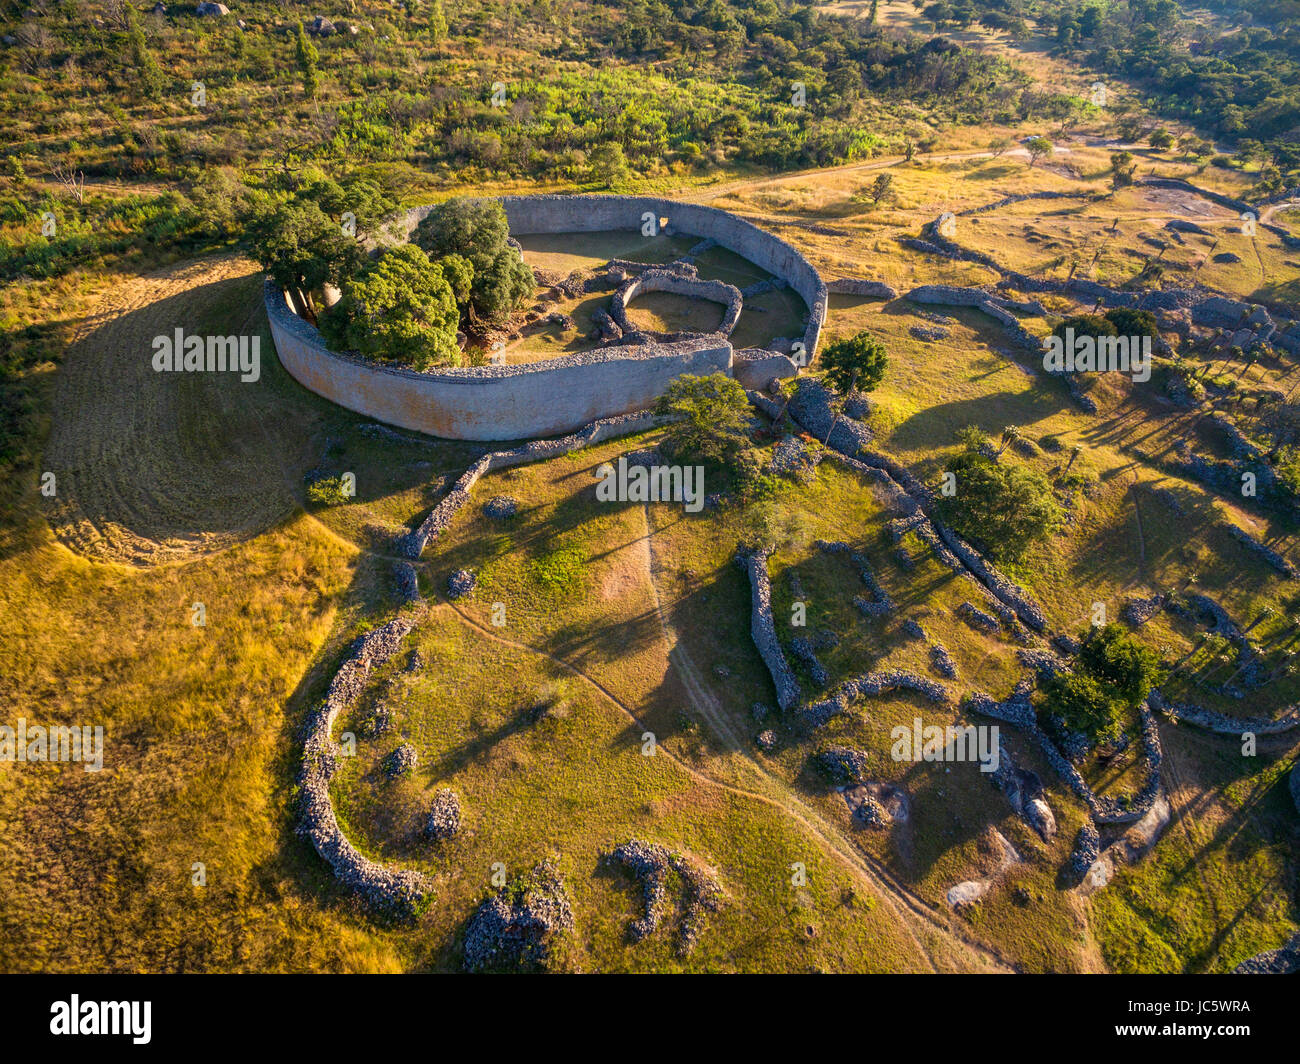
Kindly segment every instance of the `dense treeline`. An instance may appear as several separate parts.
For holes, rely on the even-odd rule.
[[[1290,0],[1246,4],[1243,0],[1219,0],[1196,5],[1195,19],[1175,0],[945,0],[924,5],[923,12],[938,29],[979,24],[1024,38],[1031,23],[1054,40],[1058,52],[1097,71],[1136,84],[1152,111],[1188,122],[1262,162],[1261,192],[1300,184],[1300,4]],[[1141,127],[1140,119],[1132,118],[1127,134]]]

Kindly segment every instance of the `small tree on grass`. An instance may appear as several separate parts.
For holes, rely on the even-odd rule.
[[[1054,152],[1054,147],[1050,140],[1041,136],[1036,136],[1031,138],[1025,143],[1030,159],[1031,168],[1042,158],[1051,156]]]
[[[744,388],[733,378],[721,373],[708,376],[683,375],[674,379],[656,404],[656,413],[677,417],[667,427],[666,440],[670,453],[720,462],[729,462],[748,445],[747,430],[751,414]]]
[[[1017,561],[1034,545],[1047,540],[1063,524],[1063,515],[1055,499],[1051,485],[1042,474],[1031,468],[1014,464],[1004,465],[977,451],[964,450],[948,460],[944,469],[956,476],[956,494],[940,500],[941,515],[963,536],[972,540],[996,561]]]
[[[845,398],[854,391],[872,391],[880,384],[888,365],[888,354],[883,344],[865,331],[850,338],[837,340],[827,346],[821,353],[820,360],[824,378],[839,395]],[[840,415],[837,409],[825,441],[827,445]]]
[[[888,173],[881,173],[875,179],[867,193],[873,205],[878,205],[884,198],[890,194],[893,182],[893,176]]]

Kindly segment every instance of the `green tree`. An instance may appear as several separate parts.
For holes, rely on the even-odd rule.
[[[1116,331],[1115,335],[1130,337],[1135,336],[1148,336],[1155,340],[1159,335],[1158,323],[1153,313],[1135,308],[1122,307],[1109,310],[1105,313],[1105,319],[1113,325]]]
[[[321,332],[331,345],[418,370],[460,363],[460,353],[456,340],[459,317],[455,297],[440,265],[432,263],[423,251],[411,245],[401,245],[386,252],[356,279],[345,283],[341,300],[322,314]]]
[[[853,337],[834,341],[822,351],[820,359],[824,377],[841,396],[847,396],[856,390],[873,391],[882,380],[888,364],[888,356],[885,347],[867,332],[861,332]],[[837,405],[824,442],[828,444],[840,415]]]
[[[1081,732],[1095,740],[1104,741],[1117,737],[1122,726],[1122,704],[1108,694],[1106,688],[1093,677],[1081,672],[1059,673],[1045,681],[1042,708],[1060,718],[1069,729]]]
[[[873,204],[878,204],[892,192],[893,176],[886,172],[878,175],[869,189],[868,194]]]
[[[466,307],[467,332],[479,323],[498,323],[504,320],[536,291],[536,286],[532,271],[523,261],[518,251],[508,244],[508,221],[503,207],[497,200],[458,198],[439,204],[420,222],[412,236],[412,242],[426,252],[431,260],[438,261],[450,255],[459,255],[472,265],[472,283]]]
[[[314,99],[319,91],[321,80],[317,64],[319,60],[319,52],[307,37],[301,21],[296,25],[295,58],[302,80],[305,95],[310,99]]]
[[[709,376],[683,375],[673,380],[656,404],[656,414],[676,416],[666,429],[666,440],[672,454],[723,462],[731,461],[748,446],[747,430],[751,414],[744,388],[733,378],[719,372]]]
[[[819,359],[824,378],[842,395],[847,395],[856,390],[866,392],[874,390],[881,382],[888,366],[888,354],[883,344],[865,331],[852,337],[833,341],[822,350]]]
[[[1052,335],[1064,340],[1067,329],[1072,329],[1075,336],[1090,336],[1097,338],[1104,336],[1115,336],[1120,335],[1115,325],[1108,317],[1092,314],[1083,314],[1068,317],[1059,322],[1052,330]]]
[[[1116,190],[1131,185],[1136,167],[1135,157],[1131,152],[1123,151],[1112,153],[1110,159],[1111,179],[1112,187]]]
[[[1165,151],[1175,143],[1175,138],[1173,134],[1166,129],[1161,128],[1152,132],[1148,138],[1148,142],[1151,147],[1159,151]]]
[[[1095,627],[1088,633],[1078,657],[1078,667],[1104,685],[1129,708],[1135,707],[1145,700],[1151,689],[1161,678],[1160,656],[1114,622],[1101,627]]]
[[[1053,144],[1047,138],[1040,136],[1030,137],[1026,144],[1026,148],[1029,154],[1031,168],[1043,157],[1050,157],[1055,151]]]
[[[629,179],[631,172],[622,144],[615,141],[595,146],[588,155],[588,162],[593,180],[608,188],[614,187]]]
[[[939,500],[943,518],[966,538],[970,539],[996,561],[1017,561],[1034,545],[1045,541],[1062,526],[1063,516],[1053,494],[1052,486],[1042,474],[1031,468],[1015,464],[1003,465],[976,451],[964,450],[948,460],[944,469],[956,476],[956,494]]]
[[[250,227],[254,254],[273,281],[294,295],[300,309],[310,317],[315,313],[314,292],[327,282],[340,288],[359,270],[365,258],[364,252],[355,239],[343,233],[338,223],[326,216],[316,203],[309,201],[282,206]]]
[[[131,68],[135,71],[143,95],[150,100],[158,100],[161,96],[165,79],[162,71],[156,59],[148,48],[146,36],[140,22],[138,13],[133,5],[129,3],[122,7],[127,27],[127,40]]]

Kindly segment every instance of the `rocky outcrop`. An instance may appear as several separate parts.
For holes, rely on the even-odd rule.
[[[464,965],[468,972],[512,972],[545,971],[552,967],[559,938],[574,929],[574,918],[568,892],[554,860],[540,862],[526,877],[505,887],[480,905],[466,926],[464,937]]]

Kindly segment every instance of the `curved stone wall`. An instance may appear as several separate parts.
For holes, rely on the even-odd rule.
[[[528,439],[568,433],[590,422],[648,408],[676,376],[731,371],[732,349],[723,334],[663,344],[619,345],[523,365],[456,368],[426,374],[377,364],[328,350],[317,330],[295,314],[282,293],[268,282],[264,294],[272,335],[281,363],[300,384],[342,406],[395,426],[447,438],[474,440]],[[739,254],[782,279],[806,301],[810,313],[803,340],[809,359],[815,353],[826,311],[826,289],[816,271],[799,252],[779,238],[719,209],[649,197],[540,195],[501,198],[513,234],[641,230],[644,214],[667,220],[662,232],[698,235]],[[390,228],[409,234],[432,207],[411,209]],[[735,309],[728,298],[728,320]]]
[[[346,408],[395,426],[446,438],[487,441],[545,437],[569,432],[591,422],[649,407],[673,379],[682,374],[730,373],[732,346],[721,336],[670,343],[610,347],[524,365],[469,367],[422,373],[378,364],[328,350],[317,330],[293,312],[282,293],[268,281],[265,290],[267,314],[280,361],[294,378],[310,390]]]
[[[611,301],[609,314],[625,333],[637,332],[637,328],[627,317],[627,305],[640,294],[654,292],[662,292],[686,296],[721,304],[724,308],[722,320],[714,331],[720,335],[729,337],[737,324],[744,303],[741,291],[734,286],[718,280],[706,280],[680,275],[666,269],[653,269],[644,272],[626,281],[615,293]]]
[[[826,314],[827,288],[816,270],[798,250],[777,236],[722,209],[646,196],[544,194],[529,196],[501,196],[512,236],[574,232],[641,231],[646,213],[660,221],[667,219],[661,230],[665,235],[686,234],[700,237],[737,254],[784,281],[808,306],[808,319],[803,339],[809,362],[816,353]],[[432,208],[420,207],[407,212],[406,226],[408,234]]]

